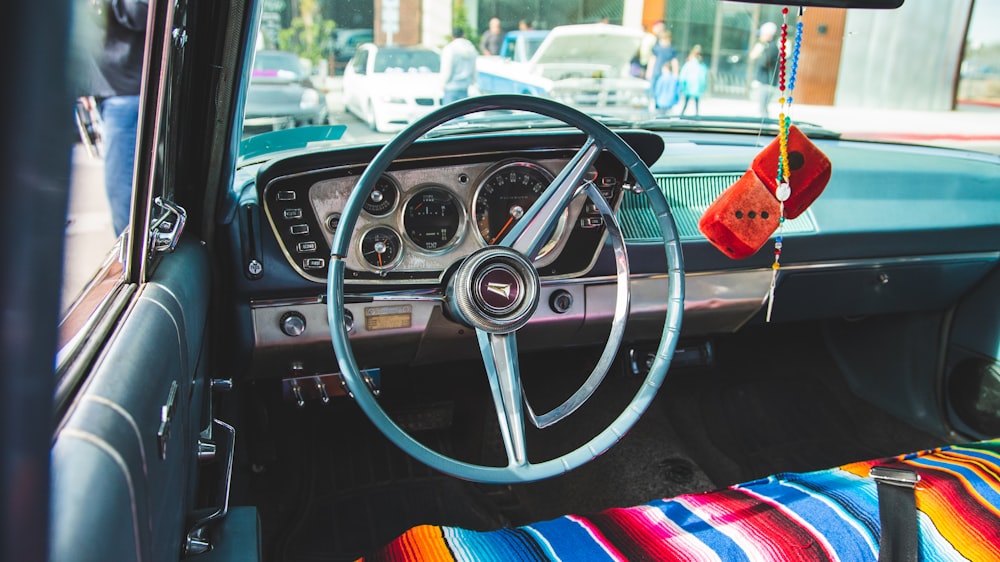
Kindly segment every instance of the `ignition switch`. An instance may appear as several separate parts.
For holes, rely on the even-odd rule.
[[[571,293],[563,289],[558,289],[551,294],[549,301],[550,307],[556,314],[563,314],[569,311],[573,304],[573,297]]]

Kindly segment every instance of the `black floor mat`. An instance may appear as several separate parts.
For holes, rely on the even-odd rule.
[[[299,522],[282,542],[278,559],[289,561],[329,561],[352,560],[380,545],[386,544],[414,525],[416,521],[432,524],[452,525],[479,530],[489,530],[504,527],[505,521],[487,499],[467,483],[440,476],[430,476],[422,479],[412,478],[380,483],[373,486],[334,491],[313,496]]]
[[[821,343],[817,330],[809,327],[771,327],[743,333],[738,338],[722,339],[718,344],[718,366],[674,373],[662,395],[671,420],[693,456],[719,487],[782,471],[806,471],[832,467],[851,461],[888,456],[943,444],[943,440],[924,433],[883,412],[850,392]]]
[[[285,562],[353,560],[376,547],[387,543],[414,525],[422,523],[459,526],[479,530],[497,529],[509,522],[479,488],[472,484],[445,476],[412,459],[386,440],[348,400],[339,399],[326,406],[311,404],[302,410],[280,405],[271,411],[276,432],[283,436],[273,443],[272,461],[248,471],[246,489],[236,501],[257,504],[261,516],[266,559]],[[420,438],[435,448],[447,451],[450,447],[448,432],[436,430],[420,431]]]

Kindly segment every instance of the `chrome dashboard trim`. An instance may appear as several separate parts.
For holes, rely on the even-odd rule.
[[[395,160],[390,172],[400,164],[407,164],[451,158],[476,159],[509,154],[504,151],[483,151],[479,152],[464,153],[460,155],[449,154],[419,157],[403,157]],[[314,169],[277,176],[269,181],[268,185],[279,179],[288,178],[299,178],[319,174],[327,174],[332,172],[356,170],[356,177],[368,166],[367,162],[357,164],[347,164]],[[546,148],[518,149],[517,152],[525,154],[549,154],[560,151],[572,152],[578,149],[567,147],[548,147]]]
[[[881,267],[917,264],[935,264],[970,261],[1000,261],[1000,251],[980,252],[956,254],[896,257],[890,258],[869,258],[837,261],[808,263],[782,266],[780,271],[808,271],[847,268],[877,268]]]
[[[325,297],[321,295],[313,297],[303,297],[275,299],[251,299],[249,308],[254,309],[275,308],[291,306],[299,306],[317,304],[321,305],[325,303]]]
[[[440,288],[425,286],[417,289],[347,294],[345,307],[357,318],[363,318],[365,307],[406,303],[413,304],[412,326],[369,333],[360,322],[349,336],[359,358],[378,365],[434,363],[444,357],[455,359],[476,358],[475,333],[445,317],[445,298]],[[252,377],[265,377],[283,373],[293,361],[304,361],[318,372],[330,367],[322,362],[332,360],[324,297],[314,297],[251,301],[255,345]],[[612,323],[616,289],[616,275],[562,280],[546,279],[540,282],[540,301],[545,303],[557,289],[570,292],[574,306],[564,313],[557,313],[545,304],[538,306],[530,322],[518,332],[519,347],[527,351],[574,345],[601,344],[607,341]],[[762,309],[770,286],[772,270],[765,268],[687,273],[682,332],[684,338],[736,332]],[[643,273],[629,275],[632,295],[625,336],[626,341],[641,341],[661,332],[667,308],[666,296],[669,292],[668,274]],[[1000,262],[1000,251],[976,253],[828,261],[784,266],[779,273],[785,275],[806,271],[834,271],[918,264],[944,264],[973,261]],[[305,337],[291,338],[280,332],[279,321],[281,315],[293,309],[309,319],[310,331]]]

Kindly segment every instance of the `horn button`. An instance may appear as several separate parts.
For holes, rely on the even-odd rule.
[[[503,262],[490,264],[481,270],[477,277],[477,281],[473,289],[473,298],[484,310],[496,315],[501,316],[515,309],[518,304],[522,301],[524,294],[521,280],[516,271],[509,265]]]
[[[527,323],[538,304],[539,282],[536,270],[521,254],[508,248],[491,246],[482,249],[469,256],[460,266],[448,284],[447,292],[450,311],[463,323],[490,333],[510,333]]]

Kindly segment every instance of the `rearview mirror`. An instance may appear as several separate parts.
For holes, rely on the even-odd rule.
[[[904,0],[797,0],[735,0],[740,2],[762,4],[770,4],[792,6],[821,7],[867,9],[894,9],[898,8],[902,5]]]

